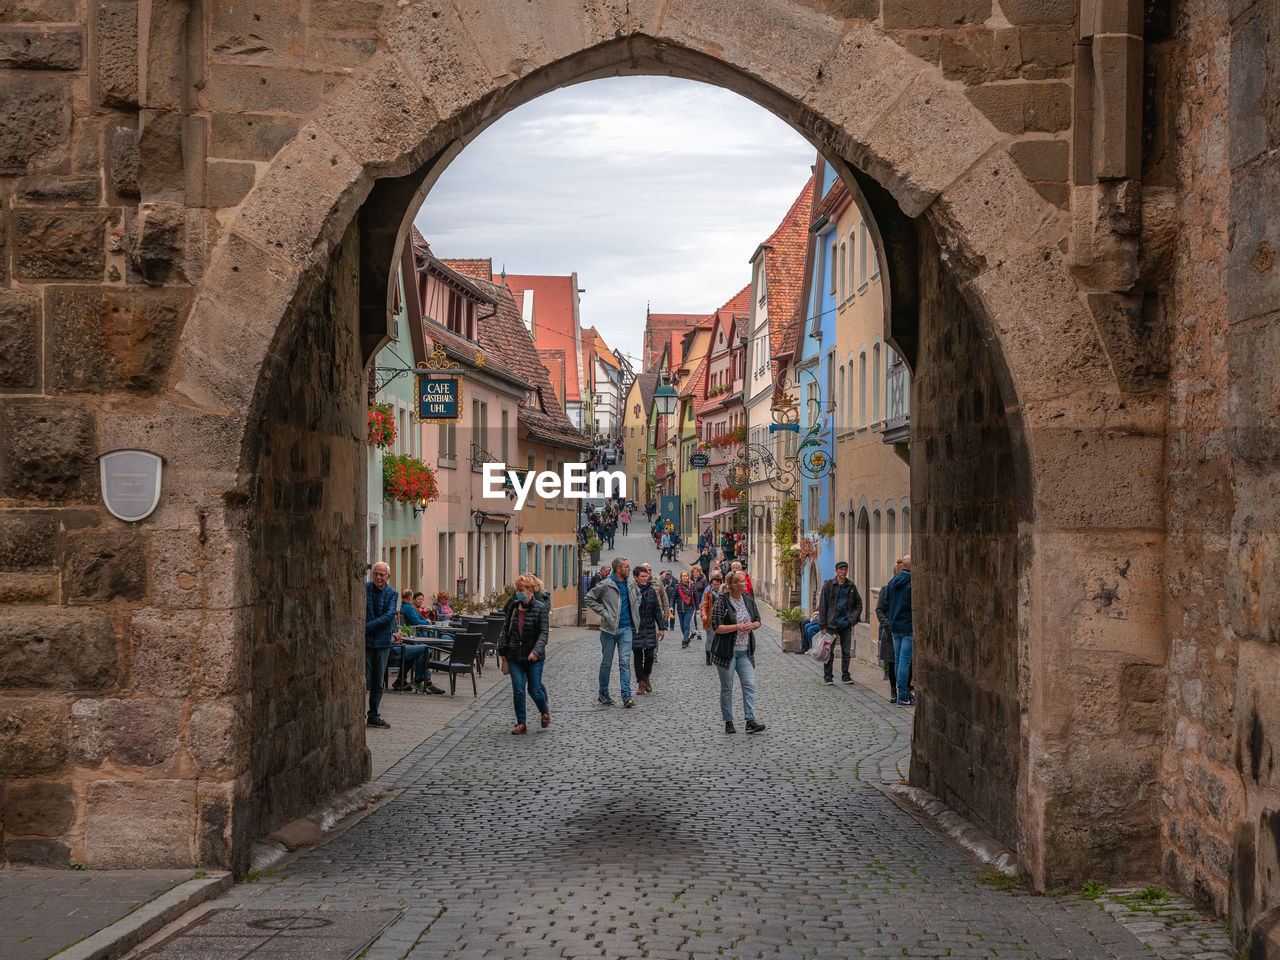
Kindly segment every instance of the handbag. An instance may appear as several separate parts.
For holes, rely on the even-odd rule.
[[[500,670],[503,675],[509,675],[509,668],[508,661],[506,657],[502,657],[500,660]]]
[[[819,662],[824,663],[830,658],[833,645],[833,636],[825,630],[821,630],[813,639],[811,648],[807,653]]]

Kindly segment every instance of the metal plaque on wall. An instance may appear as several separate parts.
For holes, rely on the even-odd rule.
[[[135,522],[145,518],[156,508],[160,494],[163,457],[143,450],[124,449],[109,452],[99,457],[102,496],[106,507],[115,517],[128,522]]]

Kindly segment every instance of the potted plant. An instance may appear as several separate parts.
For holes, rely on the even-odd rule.
[[[778,616],[781,622],[782,644],[783,653],[799,653],[803,645],[803,623],[807,618],[805,610],[800,607],[793,607],[779,612]]]
[[[600,555],[603,545],[602,541],[593,533],[588,538],[586,545],[590,558],[590,562],[594,565],[600,563]]]
[[[368,410],[367,441],[369,445],[382,449],[389,447],[395,442],[396,436],[395,414],[390,406],[384,403],[373,403]]]
[[[439,494],[435,472],[422,461],[407,454],[397,455],[384,455],[382,463],[383,479],[383,495],[385,500],[425,505],[436,500]]]

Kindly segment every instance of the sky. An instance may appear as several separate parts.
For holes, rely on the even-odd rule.
[[[638,370],[647,304],[654,313],[710,313],[751,281],[748,259],[780,222],[808,178],[817,153],[807,141],[768,111],[725,89],[672,78],[626,77],[592,81],[549,93],[498,120],[460,153],[432,189],[414,222],[441,258],[490,257],[496,273],[578,275],[582,326],[596,325],[610,346],[630,354]]]

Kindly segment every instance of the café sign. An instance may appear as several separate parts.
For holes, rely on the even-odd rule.
[[[456,374],[419,373],[416,377],[418,404],[418,417],[421,422],[434,423],[455,422],[460,419],[462,396],[462,377]]]
[[[101,488],[104,503],[113,516],[128,522],[136,522],[150,515],[157,506],[160,494],[163,458],[157,454],[135,449],[120,449],[99,456]]]
[[[710,460],[708,453],[692,453],[689,459],[690,467],[695,469],[708,467]]]

